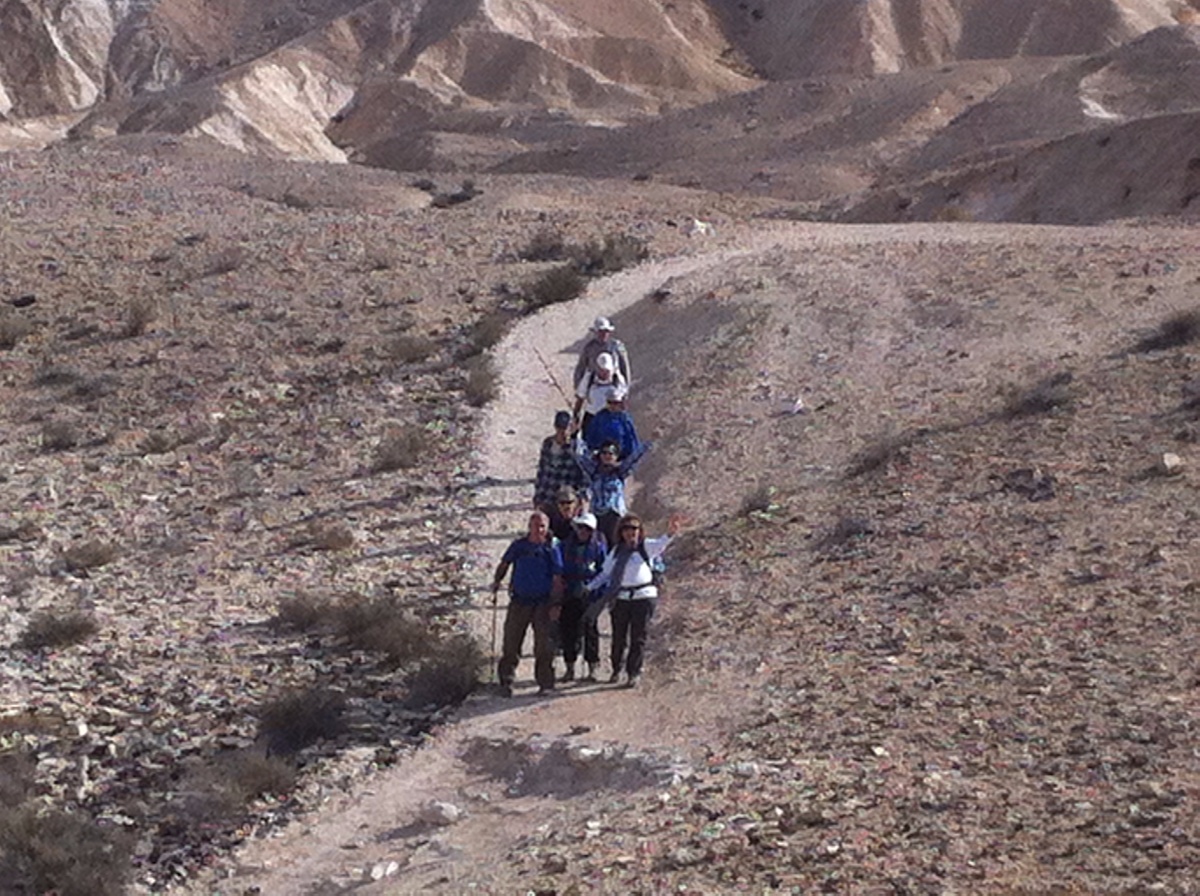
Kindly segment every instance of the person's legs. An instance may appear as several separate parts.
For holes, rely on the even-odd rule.
[[[631,620],[630,605],[634,602],[625,600],[618,600],[613,603],[611,610],[612,633],[611,652],[612,676],[611,680],[615,682],[618,678],[622,670]]]
[[[597,617],[583,619],[581,625],[582,631],[583,657],[589,668],[589,673],[594,676],[595,668],[599,663],[600,659],[599,636]]]
[[[499,681],[502,686],[511,686],[514,680],[526,631],[533,617],[533,608],[510,601],[504,620],[502,650],[497,672]]]
[[[560,642],[566,670],[562,680],[566,681],[573,680],[576,662],[578,657],[581,643],[581,625],[585,604],[582,595],[573,594],[564,601],[559,621]]]
[[[535,679],[541,690],[553,690],[555,681],[554,666],[555,647],[554,636],[554,624],[550,617],[550,604],[541,604],[533,610],[532,617],[534,637]]]
[[[644,659],[644,654],[649,622],[653,616],[657,602],[655,598],[633,600],[625,603],[631,604],[630,613],[630,624],[629,651],[627,661],[627,670],[631,681],[635,680],[641,673]]]

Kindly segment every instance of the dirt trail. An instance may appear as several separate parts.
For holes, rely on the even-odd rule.
[[[265,839],[249,840],[234,858],[235,876],[219,884],[188,888],[189,893],[260,893],[269,896],[338,892],[350,887],[361,893],[507,892],[501,870],[491,868],[492,858],[509,850],[521,835],[552,820],[567,798],[597,786],[642,786],[670,774],[708,725],[698,700],[691,712],[681,711],[678,692],[656,687],[650,670],[648,687],[635,692],[603,685],[576,685],[552,699],[533,697],[532,660],[526,657],[519,668],[516,695],[508,700],[486,692],[472,698],[426,745],[388,770],[348,785],[345,795]],[[553,412],[566,402],[550,375],[567,391],[578,345],[595,315],[614,315],[670,279],[723,263],[735,256],[769,249],[781,237],[766,231],[738,245],[734,239],[710,240],[703,253],[651,263],[592,284],[585,296],[521,321],[496,349],[502,394],[490,407],[479,436],[478,546],[472,557],[478,589],[470,623],[482,641],[490,644],[493,613],[487,583],[503,549],[525,526],[541,439],[550,433]],[[463,812],[457,823],[441,826],[421,820],[422,809],[434,800],[452,804]]]

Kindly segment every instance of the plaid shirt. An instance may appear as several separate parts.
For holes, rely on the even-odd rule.
[[[552,435],[543,440],[535,482],[534,500],[538,505],[554,503],[558,489],[564,485],[568,485],[581,492],[586,486],[586,479],[576,460],[572,443],[560,446]]]

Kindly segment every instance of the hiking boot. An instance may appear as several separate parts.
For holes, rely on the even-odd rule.
[[[511,683],[501,683],[498,687],[498,693],[503,697],[511,698],[513,695],[513,687]]]
[[[537,696],[542,697],[551,697],[556,695],[556,689],[552,686],[541,686],[537,692]]]
[[[631,675],[627,680],[625,686],[630,689],[637,688],[640,680],[640,676],[636,675]]]
[[[610,676],[607,683],[614,684],[619,683],[620,677],[620,671],[614,671]]]
[[[560,678],[559,681],[563,683],[573,682],[575,679],[575,664],[573,663],[567,665],[566,669]]]
[[[583,677],[582,681],[587,682],[597,682],[597,677],[598,663],[587,663],[587,674]]]

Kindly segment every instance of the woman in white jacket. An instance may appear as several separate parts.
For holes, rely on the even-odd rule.
[[[590,591],[603,595],[601,605],[611,605],[612,634],[611,651],[612,672],[609,683],[618,683],[623,666],[627,676],[626,686],[636,688],[642,670],[648,625],[655,611],[658,595],[652,564],[661,555],[682,527],[681,520],[673,516],[669,522],[666,535],[649,539],[645,538],[641,519],[636,514],[627,514],[620,521],[617,531],[617,542],[608,554],[600,571],[587,585]]]

